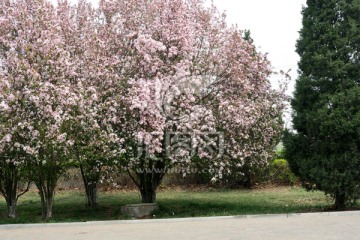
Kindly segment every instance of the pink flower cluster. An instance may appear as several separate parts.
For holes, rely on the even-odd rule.
[[[256,164],[262,164],[268,161],[273,146],[282,128],[281,117],[285,98],[283,92],[271,89],[269,78],[271,67],[265,56],[257,52],[253,45],[242,38],[242,32],[236,28],[227,26],[224,15],[219,13],[214,6],[206,7],[203,0],[101,0],[98,9],[82,0],[73,6],[64,0],[59,1],[56,7],[46,0],[0,0],[0,154],[8,154],[15,162],[16,151],[29,155],[35,159],[47,160],[46,156],[38,156],[51,144],[65,155],[76,148],[83,152],[77,156],[87,159],[93,153],[95,160],[126,157],[125,167],[134,166],[140,162],[131,152],[136,144],[146,146],[150,158],[158,158],[166,152],[165,136],[168,131],[194,133],[198,156],[208,160],[210,166],[218,171],[217,178],[234,166],[242,166],[247,159]],[[224,133],[224,155],[219,159],[210,158],[202,141],[201,133]],[[192,162],[191,154],[184,149],[178,157],[170,157],[170,165]]]

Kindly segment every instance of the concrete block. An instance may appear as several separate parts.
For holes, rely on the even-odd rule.
[[[141,204],[130,204],[126,205],[121,208],[123,216],[124,215],[130,217],[138,218],[142,218],[146,217],[151,216],[152,212],[159,209],[159,207],[157,203],[143,203]]]

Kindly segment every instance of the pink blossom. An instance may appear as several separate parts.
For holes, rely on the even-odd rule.
[[[4,111],[6,111],[10,110],[10,108],[8,104],[6,104],[3,100],[0,104],[0,109]]]

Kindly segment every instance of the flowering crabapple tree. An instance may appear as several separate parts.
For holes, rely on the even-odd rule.
[[[43,218],[48,219],[52,217],[53,199],[58,178],[68,165],[69,148],[74,142],[68,139],[63,124],[70,119],[69,109],[73,109],[77,105],[78,97],[72,90],[70,80],[73,74],[73,67],[69,60],[69,55],[66,51],[64,39],[61,34],[60,19],[54,7],[50,2],[42,0],[2,0],[1,5],[1,33],[0,37],[1,55],[1,116],[1,120],[5,120],[8,124],[1,124],[1,133],[5,138],[5,149],[1,144],[0,153],[3,157],[3,150],[11,149],[11,161],[18,162],[18,158],[31,168],[31,179],[37,186],[41,200]]]
[[[28,143],[31,138],[31,126],[24,124],[24,117],[28,114],[26,109],[20,107],[22,102],[17,100],[14,91],[19,93],[22,89],[22,85],[12,81],[7,73],[11,69],[11,65],[6,63],[10,53],[10,47],[9,42],[5,42],[4,36],[9,33],[10,27],[7,17],[9,13],[4,1],[0,1],[0,23],[2,27],[0,30],[0,192],[4,197],[7,203],[8,217],[12,218],[16,218],[16,208],[19,197],[26,193],[29,189],[31,181],[29,180],[27,156],[31,148]],[[23,191],[19,193],[20,183],[26,181],[28,186]],[[20,100],[24,97],[21,95]]]
[[[270,157],[269,151],[273,146],[281,128],[281,117],[283,96],[282,92],[271,89],[268,78],[271,72],[270,65],[265,56],[254,51],[254,46],[242,38],[242,32],[235,27],[228,27],[225,22],[225,16],[219,13],[214,6],[205,7],[205,2],[200,0],[116,0],[100,2],[100,7],[106,17],[108,25],[113,25],[122,41],[119,63],[122,77],[127,82],[124,100],[126,106],[126,119],[122,125],[126,148],[124,168],[139,188],[144,202],[148,203],[156,201],[156,190],[167,170],[174,167],[190,165],[195,158],[201,158],[214,174],[214,179],[221,179],[223,174],[230,173],[233,166],[240,167],[250,160],[252,165],[266,162]]]
[[[26,145],[29,136],[21,130],[22,126],[16,120],[10,117],[19,112],[14,112],[14,108],[10,107],[2,97],[7,96],[1,91],[7,91],[6,86],[0,84],[0,92],[2,93],[0,99],[1,104],[0,107],[0,192],[5,198],[7,205],[7,213],[9,218],[16,218],[16,208],[19,197],[26,193],[29,189],[31,181],[29,180],[28,169],[26,158],[26,150],[28,149]],[[22,192],[18,192],[18,190],[21,186],[21,182],[27,182],[27,185]],[[10,130],[13,134],[8,134]]]
[[[107,173],[111,172],[111,168],[118,160],[122,153],[122,140],[119,131],[119,125],[121,113],[121,83],[117,69],[117,47],[121,44],[113,44],[117,41],[115,32],[106,25],[103,14],[84,1],[80,1],[75,5],[71,5],[66,1],[58,1],[58,11],[61,21],[61,30],[65,41],[66,49],[70,56],[73,64],[73,74],[71,78],[72,90],[76,94],[77,102],[76,107],[71,110],[71,119],[65,123],[67,136],[73,143],[71,151],[80,168],[86,193],[88,206],[93,207],[97,205],[97,189],[99,182]]]
[[[0,192],[4,197],[7,203],[8,217],[15,218],[16,216],[16,207],[18,198],[29,190],[30,185],[30,181],[28,181],[27,171],[26,152],[29,148],[27,145],[27,141],[30,137],[28,133],[22,130],[27,126],[23,126],[21,116],[25,115],[26,113],[22,111],[20,112],[16,102],[14,102],[15,96],[10,93],[10,89],[13,87],[19,89],[19,86],[10,85],[14,83],[6,80],[5,75],[6,66],[1,59],[6,58],[7,46],[3,44],[1,37],[0,38],[0,118]],[[0,14],[0,23],[2,27],[0,30],[0,36],[3,36],[6,32],[8,26],[5,17],[6,13],[4,8],[1,7]],[[29,182],[23,192],[17,192],[22,181]],[[3,6],[4,2],[0,2],[0,6]],[[17,115],[17,118],[12,117]]]
[[[230,175],[234,178],[241,177],[247,173],[246,166],[257,166],[266,165],[272,158],[274,147],[277,143],[282,130],[282,114],[285,107],[285,102],[287,98],[285,94],[286,86],[278,90],[272,89],[269,79],[271,73],[271,67],[265,55],[257,52],[251,41],[243,37],[243,32],[238,30],[234,27],[227,27],[225,23],[225,17],[218,15],[214,7],[209,9],[208,16],[212,16],[217,20],[203,21],[202,29],[207,29],[204,33],[201,41],[210,44],[198,54],[196,68],[200,67],[198,71],[202,72],[202,76],[210,76],[205,89],[205,94],[201,94],[199,102],[213,113],[213,123],[217,132],[222,134],[223,141],[218,145],[222,150],[220,157],[204,156],[200,155],[200,160],[206,161],[209,172],[214,173],[213,180],[220,180],[226,175]],[[200,69],[204,66],[208,66],[204,69]]]
[[[26,193],[29,189],[31,181],[29,181],[27,168],[24,154],[16,150],[22,140],[20,136],[16,142],[15,146],[10,143],[15,143],[10,139],[10,135],[3,135],[3,129],[8,128],[10,124],[5,127],[4,124],[5,116],[1,116],[1,132],[0,136],[1,140],[0,171],[0,192],[4,197],[6,201],[7,205],[7,211],[8,217],[12,218],[16,218],[16,208],[19,197]],[[25,182],[23,181],[27,182],[27,186],[20,192],[17,192],[21,186],[21,182]],[[16,137],[12,136],[11,138]]]
[[[199,105],[193,107],[204,114],[196,114],[190,117],[189,108],[196,99],[187,99],[191,94],[172,96],[171,92],[180,92],[176,84],[178,79],[182,79],[186,87],[186,81],[191,64],[191,43],[187,41],[191,39],[196,30],[190,23],[194,14],[192,9],[197,7],[198,3],[194,2],[172,1],[116,1],[108,2],[102,1],[100,6],[108,20],[108,24],[113,25],[122,36],[122,47],[120,63],[122,77],[126,80],[127,86],[124,101],[127,105],[126,116],[123,126],[126,142],[125,168],[140,190],[143,202],[155,202],[156,189],[161,182],[167,168],[171,167],[174,163],[184,164],[189,161],[188,150],[178,152],[174,158],[166,157],[165,140],[166,130],[172,129],[176,132],[183,128],[184,132],[189,128],[194,131],[196,126],[200,132],[200,123],[209,113],[206,109]],[[178,103],[183,102],[184,109],[162,103]],[[169,115],[181,115],[183,111],[187,115],[181,121]],[[153,169],[159,170],[157,173]]]
[[[57,179],[72,157],[79,163],[85,186],[89,205],[96,205],[96,189],[102,171],[119,161],[119,166],[127,171],[140,190],[143,202],[155,202],[156,190],[169,168],[189,166],[196,159],[201,159],[214,174],[214,179],[221,179],[224,174],[230,174],[234,166],[240,168],[248,162],[255,165],[266,162],[270,156],[269,152],[281,128],[282,92],[271,90],[269,80],[270,66],[264,55],[254,52],[254,46],[242,38],[242,32],[225,24],[225,16],[218,13],[215,7],[206,7],[203,0],[123,0],[101,1],[97,10],[83,0],[73,7],[65,1],[59,1],[56,9],[50,2],[39,0],[2,1],[1,20],[4,26],[0,36],[2,69],[1,73],[4,96],[0,102],[4,112],[16,111],[18,119],[16,123],[25,139],[17,152],[26,155],[26,163],[30,164],[42,200],[44,218],[50,218],[54,193]],[[11,129],[3,128],[3,143],[18,145]]]

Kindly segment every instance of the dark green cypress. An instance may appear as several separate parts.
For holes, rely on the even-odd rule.
[[[294,97],[291,103],[293,110],[293,121],[294,131],[286,131],[284,138],[284,142],[287,158],[293,171],[299,176],[304,186],[309,190],[321,190],[335,199],[335,208],[342,211],[348,202],[357,199],[360,195],[360,64],[359,60],[360,42],[360,0],[307,0],[307,7],[303,8],[303,25],[297,45],[297,52],[300,56],[299,69],[299,77],[296,82]]]

